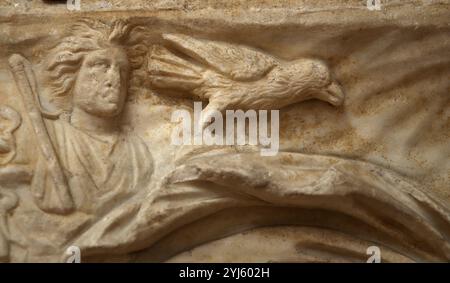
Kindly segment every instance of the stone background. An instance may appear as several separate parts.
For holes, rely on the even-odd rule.
[[[198,37],[244,44],[271,54],[283,60],[290,60],[300,57],[318,57],[328,62],[346,91],[347,97],[344,105],[338,108],[316,101],[308,101],[281,110],[280,150],[297,152],[332,155],[371,162],[398,172],[412,180],[446,206],[450,206],[450,1],[383,1],[382,11],[368,11],[364,1],[289,1],[285,0],[273,1],[146,1],[142,0],[124,1],[81,1],[82,11],[68,11],[64,3],[52,4],[48,1],[14,1],[2,0],[0,6],[0,102],[21,109],[20,100],[14,97],[15,85],[7,67],[7,58],[11,53],[20,52],[35,63],[61,37],[74,21],[82,17],[97,18],[107,21],[117,18],[127,18],[149,29],[149,40],[156,43],[161,41],[160,34],[164,32],[181,32]],[[171,111],[180,107],[190,107],[193,101],[162,96],[147,89],[132,93],[128,107],[127,123],[148,142],[156,163],[156,178],[163,176],[173,168],[173,162],[180,149],[169,145],[172,126],[170,122]],[[26,125],[18,130],[19,140],[26,144],[29,129]],[[18,155],[16,162],[23,163],[33,162],[33,153]]]

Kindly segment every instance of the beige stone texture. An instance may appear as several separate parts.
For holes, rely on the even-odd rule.
[[[380,10],[372,9],[363,0],[272,0],[229,1],[221,0],[130,0],[81,0],[80,10],[69,10],[65,2],[0,0],[0,262],[65,262],[74,260],[73,247],[79,248],[81,262],[367,262],[369,246],[379,248],[381,262],[449,262],[450,251],[450,1],[439,0],[407,1],[382,0]],[[194,102],[202,102],[202,118],[191,126],[200,130],[211,128],[227,110],[256,111],[260,125],[263,121],[260,110],[279,110],[279,128],[273,127],[274,115],[268,124],[274,139],[269,146],[260,139],[255,143],[220,145],[175,145],[173,139],[182,124],[173,119],[174,113],[195,113]],[[269,157],[262,154],[270,146],[277,151]]]

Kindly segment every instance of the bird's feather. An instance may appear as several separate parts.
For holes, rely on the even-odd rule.
[[[176,34],[163,34],[163,38],[179,51],[191,57],[199,62],[208,66],[216,71],[233,79],[239,81],[251,81],[258,80],[279,64],[276,59],[261,52],[243,46],[230,44],[228,43],[208,40],[196,39],[186,35]]]
[[[203,69],[200,67],[175,55],[165,48],[161,46],[155,45],[152,49],[149,55],[147,69],[149,74],[149,78],[153,86],[160,88],[176,89],[188,91],[191,91],[198,87],[201,83]]]

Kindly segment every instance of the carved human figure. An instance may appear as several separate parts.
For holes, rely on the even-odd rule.
[[[16,143],[13,133],[21,124],[21,116],[11,107],[4,105],[0,105],[0,165],[6,165],[13,159],[16,153]],[[7,241],[7,228],[6,213],[17,205],[17,197],[15,193],[4,188],[0,184],[0,262],[5,261],[8,257],[9,253],[9,249]]]
[[[153,161],[150,151],[142,139],[122,127],[122,116],[127,97],[129,76],[133,64],[129,61],[130,51],[126,49],[125,43],[130,33],[130,26],[119,20],[112,26],[95,22],[79,22],[73,27],[71,35],[64,38],[48,54],[41,63],[31,68],[31,63],[19,55],[10,56],[10,65],[23,100],[25,108],[30,107],[30,99],[40,115],[29,115],[38,154],[31,182],[26,194],[20,199],[14,215],[10,215],[8,221],[13,238],[10,244],[15,247],[27,247],[27,256],[23,259],[15,253],[11,261],[53,261],[63,253],[66,245],[84,229],[97,221],[119,204],[137,195],[145,193],[145,189],[149,187],[153,170]],[[61,198],[62,193],[67,194],[70,201],[70,208]],[[60,167],[61,178],[55,178],[55,169]],[[64,181],[65,192],[61,192],[61,180]],[[49,155],[48,148],[55,150]],[[31,230],[35,236],[29,236]],[[6,245],[3,250],[10,249]],[[35,97],[29,94],[34,92]]]
[[[3,104],[0,108],[0,164],[6,164],[11,161],[15,154],[16,148],[15,137],[14,139],[13,133],[19,126],[21,123],[21,118],[19,114],[15,110],[8,106],[3,106]]]
[[[34,92],[36,97],[31,99],[40,113],[41,125],[35,115],[29,117],[35,134],[35,141],[38,154],[28,194],[20,199],[20,205],[8,221],[15,236],[12,245],[27,247],[27,258],[13,258],[12,261],[53,261],[62,254],[66,245],[82,231],[82,227],[88,227],[100,219],[118,205],[134,196],[144,193],[149,186],[153,170],[153,160],[150,152],[143,140],[129,131],[122,129],[122,116],[127,97],[129,76],[133,64],[129,60],[130,52],[125,46],[130,34],[130,27],[122,21],[116,21],[112,27],[103,23],[86,21],[75,24],[71,35],[64,38],[48,54],[41,63],[32,69],[30,63],[19,55],[10,56],[10,64],[23,99],[25,107],[29,107],[31,95],[25,96],[24,91]],[[70,201],[70,208],[61,198],[62,193],[67,194]],[[60,167],[61,178],[55,178],[55,169]],[[61,179],[67,191],[61,192]],[[48,151],[49,147],[54,150],[51,155]],[[30,237],[29,231],[34,233],[35,237]],[[41,146],[46,143],[51,147]],[[41,135],[44,128],[45,135]]]
[[[120,43],[126,35],[126,24],[116,24],[109,36],[93,30],[89,25],[80,23],[75,29],[77,42],[72,36],[64,39],[51,53],[47,63],[47,75],[51,78],[50,85],[55,95],[66,96],[66,116],[54,121],[46,119],[46,127],[64,172],[75,207],[79,211],[98,214],[118,201],[132,195],[141,188],[147,186],[152,172],[152,159],[148,148],[140,138],[129,133],[124,133],[120,126],[120,121],[127,95],[130,66],[126,51]],[[53,179],[49,177],[48,167],[44,158],[39,158],[31,188],[37,204],[42,210],[58,213],[61,209],[55,190]]]

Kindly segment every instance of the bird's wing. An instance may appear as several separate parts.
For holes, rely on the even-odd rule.
[[[163,34],[163,38],[170,43],[179,51],[189,56],[203,64],[206,64],[218,72],[239,81],[251,81],[259,79],[267,73],[278,64],[277,60],[270,56],[246,47],[222,42],[198,39],[193,38],[189,36],[178,34]]]
[[[148,59],[147,71],[148,71],[151,84],[156,87],[161,88],[175,89],[187,91],[192,91],[201,84],[202,74],[202,68],[175,55],[165,48],[161,46],[155,45],[149,54]]]

